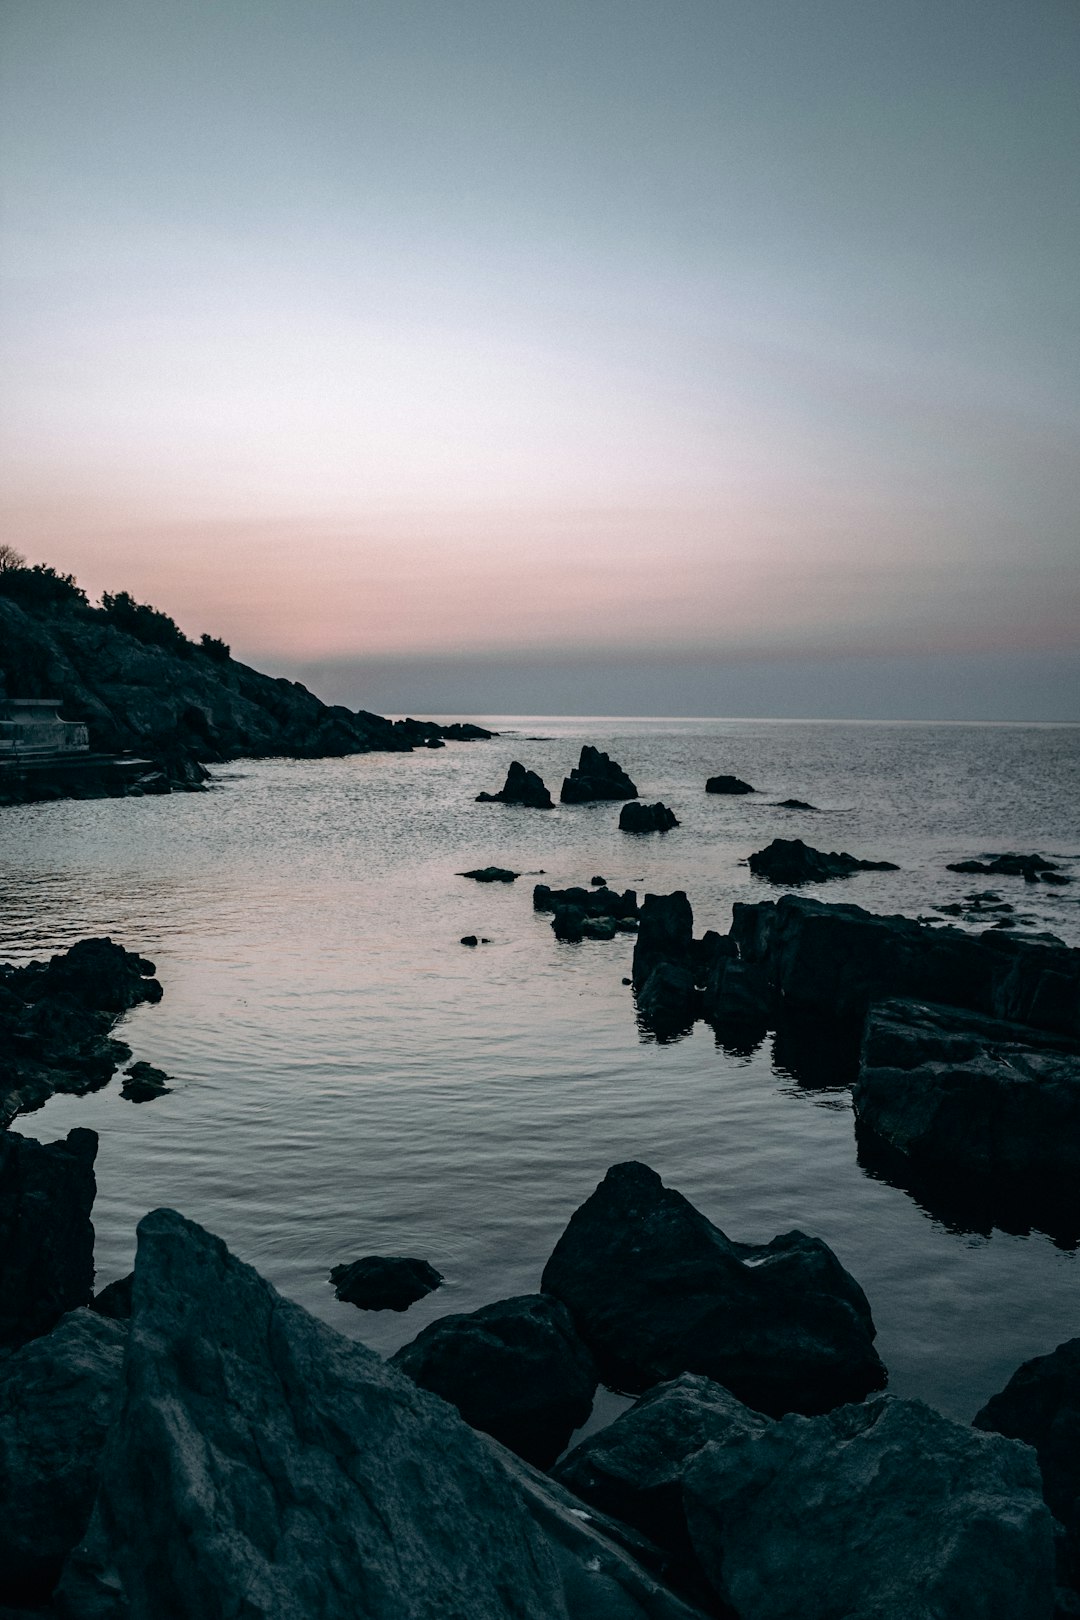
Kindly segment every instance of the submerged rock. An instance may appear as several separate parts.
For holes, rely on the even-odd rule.
[[[81,1308],[62,1317],[55,1328],[0,1361],[0,1604],[37,1606],[48,1598],[58,1580],[63,1561],[86,1529],[97,1487],[99,1456],[118,1401],[125,1332],[119,1324]]]
[[[641,834],[655,832],[665,832],[679,826],[679,821],[668,807],[660,803],[649,805],[636,802],[630,802],[623,805],[619,820],[619,829],[627,832]]]
[[[422,1387],[452,1403],[470,1425],[489,1434],[523,1458],[542,1468],[550,1467],[591,1411],[598,1377],[592,1357],[579,1338],[567,1309],[548,1295],[529,1295],[503,1300],[468,1314],[455,1314],[436,1320],[389,1360]]]
[[[639,790],[622,768],[606,754],[589,745],[583,745],[578,764],[563,781],[560,797],[563,803],[578,804],[596,801],[637,799]]]
[[[733,775],[720,774],[708,778],[706,784],[706,792],[713,794],[738,795],[752,794],[756,791],[751,785]]]
[[[844,852],[823,852],[813,848],[800,839],[789,840],[777,838],[765,848],[750,855],[748,865],[753,874],[775,883],[794,885],[848,876],[857,871],[879,871],[900,869],[892,862],[862,860]]]
[[[481,883],[513,883],[520,874],[514,871],[494,866],[489,866],[484,868],[465,871],[457,874]]]
[[[510,764],[504,787],[496,793],[481,792],[477,797],[477,802],[495,802],[539,809],[554,808],[549,791],[538,774],[526,768],[517,760]]]
[[[752,1435],[705,1447],[686,1474],[686,1509],[692,1543],[718,1598],[745,1620],[842,1620],[1048,1620],[1053,1606],[1054,1554],[1052,1520],[1041,1498],[1034,1454],[1024,1446],[979,1433],[914,1401],[882,1397],[809,1419],[790,1415]]]
[[[1061,873],[1059,863],[1047,860],[1035,853],[1024,855],[1012,851],[994,856],[987,856],[983,860],[971,859],[949,864],[946,870],[968,874],[1002,875],[1021,876],[1030,884],[1041,880],[1055,884],[1065,884],[1071,881],[1068,876]]]
[[[685,1372],[698,1372],[724,1385],[755,1410],[771,1414],[788,1411],[819,1412],[883,1386],[887,1374],[872,1346],[875,1331],[865,1294],[823,1241],[794,1231],[760,1246],[734,1243],[646,1165],[632,1162],[614,1166],[569,1224],[545,1267],[541,1287],[567,1305],[580,1335],[596,1357],[603,1379],[619,1389],[640,1391]]]
[[[125,1072],[127,1077],[121,1088],[121,1095],[127,1100],[137,1103],[148,1101],[169,1093],[171,1089],[167,1083],[169,1076],[162,1070],[144,1061],[139,1061],[128,1068]]]
[[[94,1281],[92,1207],[96,1191],[94,1168],[98,1139],[94,1131],[74,1128],[65,1139],[47,1144],[10,1132],[0,1133],[0,1348],[20,1345],[50,1330],[63,1314],[90,1302]]]
[[[401,1312],[439,1287],[443,1279],[442,1275],[426,1261],[415,1258],[371,1255],[333,1268],[329,1277],[338,1299],[368,1310],[392,1310]]]
[[[796,798],[789,798],[781,801],[777,801],[775,807],[802,811],[817,812],[817,807],[805,801],[800,800]]]

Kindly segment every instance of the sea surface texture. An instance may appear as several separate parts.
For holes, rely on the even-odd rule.
[[[236,764],[204,795],[45,805],[0,811],[0,957],[26,961],[91,934],[105,934],[156,960],[165,1000],[129,1014],[119,1032],[142,1058],[173,1076],[171,1094],[141,1106],[121,1099],[119,1077],[96,1096],[55,1099],[15,1128],[50,1140],[81,1124],[101,1133],[95,1217],[99,1287],[130,1269],[137,1219],[166,1204],[205,1224],[288,1294],[335,1327],[388,1354],[438,1316],[538,1288],[542,1267],[571,1214],[614,1161],[644,1159],[735,1239],[758,1243],[794,1227],[823,1236],[869,1295],[892,1388],[966,1420],[1025,1358],[1080,1332],[1080,1261],[1062,1233],[968,1229],[858,1166],[849,1093],[822,1076],[810,1087],[774,1061],[771,1039],[743,1056],[726,1053],[703,1022],[685,1039],[660,1045],[638,1027],[628,977],[634,939],[562,944],[530,902],[533,883],[587,884],[594,873],[641,893],[686,889],[700,931],[729,926],[732,902],[783,893],[749,875],[745,857],[779,835],[900,865],[802,891],[914,917],[987,888],[1013,902],[1019,932],[1047,931],[1080,945],[1080,728],[515,718],[497,719],[499,739],[401,755]],[[665,835],[627,836],[611,803],[541,812],[474,803],[476,792],[501,788],[511,758],[541,772],[554,796],[586,740],[612,752],[650,803],[662,798],[683,824]],[[330,1267],[371,1253],[424,1257],[446,1276],[442,1287],[405,1313],[367,1313],[333,1298]],[[948,873],[947,862],[1006,849],[1059,858],[1078,881],[1061,888]],[[760,790],[748,798],[706,796],[706,776],[733,772]],[[492,863],[522,872],[516,884],[479,885],[456,874]],[[620,1408],[616,1396],[600,1395],[594,1425]],[[817,814],[774,807],[789,796],[811,802]],[[471,932],[492,941],[473,950],[458,941]]]

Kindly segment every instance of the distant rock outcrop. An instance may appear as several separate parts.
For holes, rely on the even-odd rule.
[[[949,864],[947,870],[965,874],[1022,876],[1026,882],[1034,883],[1040,880],[1055,885],[1066,885],[1072,880],[1061,871],[1059,863],[1047,860],[1035,853],[1027,855],[1008,852],[994,856],[988,856],[981,859],[969,859]]]
[[[579,804],[597,801],[615,801],[637,799],[639,790],[622,768],[605,753],[590,745],[583,745],[578,764],[563,781],[560,797],[563,803]]]
[[[668,831],[679,826],[679,822],[671,809],[660,802],[650,805],[637,802],[624,803],[620,813],[619,826],[620,830],[637,834]]]
[[[748,865],[754,875],[778,884],[793,885],[818,882],[848,876],[857,871],[875,871],[898,870],[894,862],[862,860],[844,852],[824,852],[813,848],[800,839],[789,840],[777,838],[765,848],[750,855]]]
[[[482,792],[476,796],[476,802],[499,803],[537,809],[549,809],[554,808],[550,793],[540,776],[517,761],[512,761],[509,767],[504,788],[495,793]]]
[[[506,884],[513,883],[520,874],[512,870],[493,866],[483,868],[473,869],[459,873],[458,875],[486,884],[498,882]]]
[[[735,776],[727,774],[719,774],[706,779],[706,793],[725,795],[743,795],[750,794],[756,791],[751,785]]]

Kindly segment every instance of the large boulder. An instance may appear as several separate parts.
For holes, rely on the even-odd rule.
[[[831,904],[788,894],[776,901],[734,905],[731,934],[739,948],[740,960],[761,965],[784,1003],[815,1018],[861,1023],[870,1002],[899,998],[945,1003],[1002,1020],[1080,1037],[1080,950],[987,932],[977,936],[956,928],[926,925],[904,916],[879,916],[855,906]]]
[[[660,802],[650,805],[633,801],[623,805],[619,820],[620,830],[636,834],[643,834],[655,832],[665,832],[679,826],[679,822],[671,809]]]
[[[705,1448],[686,1473],[686,1508],[692,1543],[718,1597],[744,1620],[1042,1620],[1049,1620],[1053,1608],[1054,1524],[1041,1498],[1035,1455],[1025,1446],[979,1433],[935,1412],[920,1402],[883,1397],[811,1419],[791,1415],[757,1433]]]
[[[605,753],[589,745],[583,745],[577,765],[563,781],[560,797],[563,803],[574,804],[608,800],[615,801],[637,799],[639,790],[622,768]]]
[[[859,859],[845,852],[822,852],[808,845],[802,840],[776,838],[765,848],[750,855],[747,864],[754,875],[778,884],[793,885],[818,882],[848,876],[857,871],[899,870],[893,862]]]
[[[733,775],[727,774],[720,774],[709,777],[706,782],[706,792],[712,794],[740,796],[750,794],[756,791],[750,784]]]
[[[118,1402],[125,1331],[120,1324],[81,1308],[65,1315],[51,1331],[0,1360],[0,1588],[0,1604],[33,1605],[46,1600],[56,1584],[63,1561],[86,1529],[97,1487],[99,1456]]]
[[[421,1386],[451,1402],[469,1424],[493,1436],[515,1453],[542,1468],[550,1467],[565,1447],[571,1435],[589,1417],[597,1382],[596,1364],[576,1333],[568,1310],[548,1295],[526,1295],[499,1301],[468,1314],[453,1314],[435,1321],[391,1358],[391,1363]]]
[[[1016,1370],[1003,1390],[991,1398],[973,1419],[974,1427],[1020,1440],[1035,1448],[1042,1478],[1044,1499],[1057,1518],[1066,1527],[1074,1580],[1080,1581],[1080,1337],[1066,1341],[1050,1353],[1025,1362]]]
[[[10,1132],[0,1133],[0,1348],[19,1346],[48,1331],[69,1311],[89,1303],[94,1290],[94,1232],[90,1216],[96,1191],[94,1168],[98,1139],[94,1131],[74,1128],[64,1140],[46,1144]]]
[[[823,1241],[794,1230],[760,1246],[733,1242],[646,1165],[631,1162],[614,1165],[589,1199],[575,1213],[545,1267],[541,1287],[567,1305],[582,1338],[596,1356],[603,1379],[616,1388],[637,1392],[686,1372],[698,1372],[722,1384],[752,1409],[769,1414],[824,1411],[843,1401],[856,1400],[885,1383],[886,1372],[873,1347],[875,1329],[865,1294]]]
[[[675,891],[666,895],[645,894],[640,911],[639,929],[634,950],[632,976],[635,987],[640,990],[655,967],[660,963],[684,967],[693,972],[695,962],[692,907],[684,891]]]
[[[1051,1183],[1080,1197],[1080,1050],[1074,1041],[957,1009],[923,1002],[894,1000],[872,1005],[867,1015],[858,1080],[852,1094],[857,1120],[919,1169],[1017,1186],[1033,1183],[1042,1197]]]
[[[496,793],[481,792],[477,797],[477,802],[493,802],[539,809],[549,809],[554,807],[550,792],[538,774],[526,768],[519,761],[512,761],[509,767],[504,787]]]
[[[171,1211],[158,1210],[141,1221],[121,1403],[102,1456],[98,1497],[86,1536],[67,1563],[57,1596],[63,1620],[162,1620],[164,1595],[171,1620],[289,1620],[316,1615],[325,1620],[676,1620],[687,1612],[621,1551],[583,1523],[579,1531],[509,1455],[365,1347],[343,1338],[283,1297],[211,1235]],[[540,1520],[560,1519],[558,1535]]]

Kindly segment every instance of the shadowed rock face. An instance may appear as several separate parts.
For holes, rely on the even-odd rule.
[[[97,1487],[98,1459],[118,1401],[125,1331],[119,1324],[83,1309],[63,1316],[53,1329],[0,1362],[0,1604],[27,1605],[45,1601],[55,1585],[64,1559],[86,1529]]]
[[[631,802],[624,805],[620,813],[619,824],[620,830],[641,834],[655,832],[665,832],[679,826],[679,822],[670,808],[659,802],[649,805],[636,802]]]
[[[510,764],[504,788],[495,793],[480,792],[476,802],[494,802],[540,809],[549,809],[554,807],[549,791],[538,774],[525,768],[520,762],[514,761]]]
[[[545,1295],[528,1295],[500,1301],[469,1314],[454,1314],[432,1323],[391,1358],[391,1363],[420,1385],[454,1404],[465,1420],[539,1467],[549,1467],[561,1453],[574,1430],[588,1419],[597,1383],[595,1363],[576,1333],[568,1311],[557,1301]]]
[[[857,871],[897,870],[896,864],[886,861],[872,861],[860,859],[844,852],[821,852],[799,839],[788,840],[777,838],[763,850],[750,855],[748,865],[754,875],[776,883],[794,885],[848,876]]]
[[[828,1620],[1047,1620],[1053,1608],[1053,1523],[1041,1499],[1035,1456],[1024,1446],[976,1433],[917,1402],[884,1397],[811,1419],[790,1416],[754,1435],[707,1447],[689,1469],[686,1481],[687,1516],[693,1545],[718,1597],[746,1620],[787,1620],[803,1615]]]
[[[541,1287],[567,1305],[580,1335],[596,1357],[603,1379],[619,1389],[638,1391],[686,1372],[698,1372],[722,1384],[755,1410],[772,1414],[788,1411],[819,1412],[883,1386],[887,1374],[872,1346],[875,1332],[866,1296],[823,1241],[792,1231],[761,1247],[734,1243],[644,1164],[617,1164],[572,1218],[544,1270]]]
[[[402,1311],[438,1288],[443,1280],[442,1275],[426,1261],[413,1257],[365,1256],[351,1263],[337,1266],[329,1273],[337,1298],[365,1309]]]
[[[589,745],[583,745],[578,764],[563,781],[560,797],[563,803],[574,804],[609,800],[614,801],[636,799],[638,795],[637,787],[621,767],[605,753]]]
[[[94,1131],[74,1128],[64,1140],[45,1144],[9,1131],[0,1135],[0,1347],[19,1346],[50,1330],[65,1312],[90,1303],[94,1280],[92,1208],[96,1187],[93,1167],[99,1141]]]

